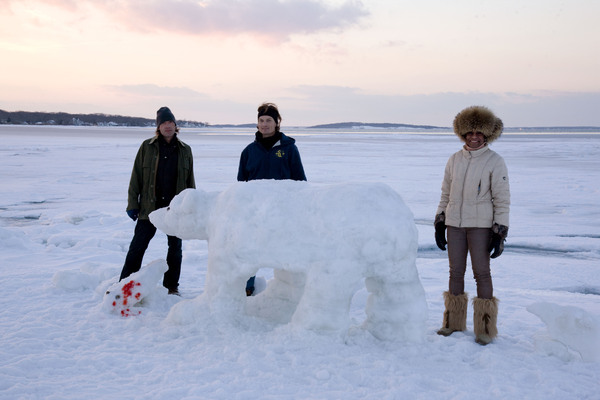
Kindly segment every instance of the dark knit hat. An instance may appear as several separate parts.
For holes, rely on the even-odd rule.
[[[168,107],[161,107],[157,112],[156,122],[158,127],[163,123],[169,121],[173,121],[176,125],[176,120],[172,112],[171,111]]]
[[[463,141],[465,141],[464,135],[470,132],[477,131],[483,133],[488,144],[500,137],[503,130],[503,122],[493,114],[493,112],[487,108],[482,106],[472,106],[463,110],[457,114],[453,122],[454,133]]]

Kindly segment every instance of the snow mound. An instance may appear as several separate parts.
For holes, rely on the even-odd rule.
[[[7,229],[0,226],[0,249],[18,249],[27,250],[31,245],[29,238],[25,234],[25,233],[19,230]]]
[[[168,266],[165,260],[156,260],[141,269],[137,272],[109,287],[104,296],[102,307],[108,312],[118,314],[125,317],[138,315],[142,313],[140,305],[152,303],[154,297],[165,297],[167,294],[167,289],[162,286],[163,273],[168,270]]]
[[[566,361],[579,357],[584,361],[600,361],[600,321],[598,317],[590,314],[584,310],[576,307],[559,305],[545,302],[539,302],[528,306],[527,310],[537,316],[546,324],[549,338],[538,338],[537,345],[540,350],[548,354],[557,356]]]
[[[99,269],[97,263],[93,263],[85,263],[80,267],[76,269],[56,271],[51,279],[55,287],[68,291],[78,291],[93,290],[97,289],[102,282],[113,277],[115,270],[113,269]]]

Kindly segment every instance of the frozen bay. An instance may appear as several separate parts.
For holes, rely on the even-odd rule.
[[[446,254],[435,247],[432,225],[445,163],[461,144],[452,133],[413,133],[375,130],[345,131],[282,130],[296,139],[309,181],[318,184],[346,182],[383,182],[397,191],[412,210],[419,232],[418,270],[426,292],[429,316],[425,343],[382,342],[360,331],[342,340],[317,333],[298,334],[257,320],[252,326],[222,332],[207,324],[182,327],[165,323],[165,315],[180,298],[173,298],[135,318],[121,318],[101,312],[100,305],[105,288],[119,273],[135,226],[125,213],[127,187],[134,157],[141,142],[154,134],[149,128],[40,127],[2,125],[0,220],[1,309],[0,399],[75,399],[86,398],[193,399],[302,398],[325,399],[465,398],[596,399],[600,388],[600,359],[589,360],[573,340],[567,322],[582,324],[584,343],[594,345],[599,332],[593,330],[600,317],[600,134],[505,134],[490,147],[502,155],[508,165],[511,183],[511,225],[505,253],[491,263],[495,292],[501,303],[498,319],[499,338],[485,348],[474,343],[470,308],[466,331],[446,338],[434,334],[442,319],[442,294],[448,279]],[[240,152],[253,138],[253,129],[183,129],[179,137],[193,148],[197,186],[208,191],[222,191],[235,181]],[[205,241],[184,241],[184,258],[180,286],[184,298],[192,298],[203,292],[207,254]],[[166,239],[159,232],[149,247],[144,264],[166,256]],[[355,296],[350,313],[361,322],[367,292],[361,289]],[[476,292],[469,270],[466,278],[467,292]],[[540,316],[552,312],[558,322],[543,322]],[[268,281],[270,270],[259,271]]]

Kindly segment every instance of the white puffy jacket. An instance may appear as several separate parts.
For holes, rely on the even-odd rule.
[[[490,228],[495,223],[509,227],[510,192],[507,167],[502,157],[486,146],[481,149],[474,151],[469,151],[464,148],[451,156],[446,165],[442,189],[441,198],[436,215],[445,212],[445,224],[454,227],[473,227]]]

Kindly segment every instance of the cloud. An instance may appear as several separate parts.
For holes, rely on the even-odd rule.
[[[385,40],[387,41],[383,41],[382,45],[383,47],[398,48],[403,48],[407,47],[408,43],[407,41],[401,40]]]
[[[316,86],[304,85],[289,88],[289,95],[281,103],[287,106],[280,111],[295,125],[308,125],[339,122],[384,122],[442,126],[446,127],[450,126],[455,115],[464,108],[473,105],[482,105],[490,107],[505,123],[506,127],[529,126],[600,126],[600,117],[597,112],[600,105],[600,92],[544,92],[524,94],[516,93],[452,92],[414,95],[383,95],[366,93],[359,88],[332,86]]]
[[[143,32],[177,32],[192,35],[204,35],[208,34],[231,35],[251,34],[266,37],[273,41],[285,41],[293,34],[308,34],[328,30],[339,30],[358,24],[361,19],[370,14],[359,0],[348,0],[338,5],[329,5],[323,0],[208,0],[204,1],[194,0],[94,0],[84,0],[75,2],[71,0],[35,0],[31,3],[36,3],[73,13],[88,13],[95,9],[100,11],[108,18],[117,20],[120,26]],[[5,0],[2,2],[9,5],[15,0]]]
[[[456,114],[464,108],[473,105],[489,106],[503,121],[506,127],[591,126],[600,127],[600,115],[596,112],[600,107],[600,92],[564,92],[514,93],[452,92],[414,95],[383,95],[367,93],[356,87],[306,85],[290,87],[267,98],[255,98],[233,97],[224,99],[183,87],[167,87],[150,84],[136,85],[104,86],[112,95],[107,99],[100,96],[70,97],[70,103],[57,102],[55,94],[47,92],[42,96],[43,90],[35,86],[36,100],[29,99],[22,101],[0,95],[0,104],[11,104],[11,110],[41,111],[57,111],[154,117],[156,109],[165,105],[170,106],[178,119],[185,120],[206,121],[212,124],[228,124],[254,123],[256,119],[256,107],[264,100],[272,101],[279,105],[285,127],[302,126],[342,122],[397,123],[450,127]]]
[[[268,99],[278,104],[286,126],[306,126],[339,122],[396,123],[450,127],[455,115],[462,109],[472,105],[483,105],[492,109],[504,122],[506,127],[545,126],[600,126],[600,117],[596,111],[600,106],[600,92],[546,92],[528,93],[504,92],[450,92],[408,95],[385,95],[368,93],[357,87],[325,85],[300,85],[290,87]],[[125,103],[135,103],[142,111],[166,104],[173,107],[187,119],[208,121],[214,124],[225,123],[251,123],[254,119],[256,107],[262,99],[252,103],[239,99],[225,100],[184,87],[167,87],[150,84],[113,86],[107,87],[121,98],[132,97],[129,101],[125,99]]]
[[[127,95],[162,98],[208,98],[205,94],[196,91],[185,87],[167,87],[150,84],[138,84],[134,85],[125,85],[105,86],[109,91],[116,92],[123,95]]]
[[[168,106],[180,120],[204,121],[215,124],[222,123],[247,123],[253,121],[257,105],[240,102],[235,99],[225,100],[185,87],[160,86],[153,84],[134,84],[132,85],[106,85],[102,88],[110,94],[110,104],[106,104],[106,100],[93,105],[87,105],[83,112],[98,112],[121,115],[142,116],[152,115],[159,107]]]

